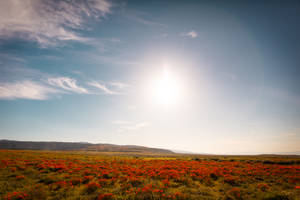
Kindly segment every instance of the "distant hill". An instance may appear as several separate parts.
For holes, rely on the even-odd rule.
[[[173,151],[165,149],[153,148],[146,147],[142,146],[128,145],[101,144],[95,144],[83,142],[40,142],[26,141],[4,140],[0,140],[0,149],[4,149],[27,150],[50,150],[67,151],[71,150],[82,151],[87,151],[110,152],[123,152],[146,153],[169,154],[175,153]]]

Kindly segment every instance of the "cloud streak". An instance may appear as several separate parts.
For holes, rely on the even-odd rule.
[[[56,44],[60,41],[74,40],[83,42],[88,40],[88,39],[79,35],[75,30],[80,30],[85,29],[83,25],[86,17],[92,17],[97,18],[104,17],[106,14],[111,13],[112,4],[106,0],[77,0],[76,2],[64,0],[57,1],[53,0],[46,1],[40,0],[7,0],[3,1],[0,1],[0,38],[8,38],[17,37],[37,42],[43,47]]]
[[[26,81],[22,81],[11,83],[0,83],[0,99],[12,100],[15,99],[24,99],[41,100],[45,100],[49,98],[49,94],[58,93],[60,93],[60,91],[42,84],[40,83],[28,80],[24,80]]]
[[[78,85],[76,80],[68,77],[57,77],[55,78],[48,78],[48,83],[53,86],[64,90],[67,91],[73,92],[81,94],[87,94],[90,92],[87,89],[82,87]]]
[[[104,84],[100,84],[99,82],[93,81],[92,82],[88,82],[87,84],[101,90],[103,93],[107,94],[111,94],[111,95],[115,94],[119,94],[117,92],[113,91],[105,86]]]
[[[95,81],[90,81],[92,82],[87,82],[88,85],[98,89],[99,90],[103,93],[105,94],[114,95],[118,95],[123,94],[122,91],[123,90],[129,87],[129,85],[121,82],[112,82],[105,84]]]
[[[64,95],[68,94],[91,95],[105,94],[108,95],[119,95],[124,94],[131,85],[117,81],[109,81],[107,82],[90,80],[85,76],[80,79],[75,79],[74,77],[64,76],[54,76],[46,73],[42,73],[41,71],[21,66],[16,66],[11,64],[4,60],[4,65],[0,67],[0,74],[4,74],[6,76],[0,76],[0,100],[28,99],[39,100],[46,100],[51,98],[54,94]],[[76,73],[81,73],[77,71]],[[1,53],[0,56],[1,59]]]
[[[110,87],[114,88],[116,90],[112,90],[105,85],[95,81],[87,82],[85,87],[79,85],[76,79],[68,77],[50,77],[46,78],[42,77],[41,79],[35,79],[37,80],[29,79],[25,79],[13,82],[5,80],[0,81],[0,99],[8,100],[21,99],[46,100],[50,98],[54,94],[99,94],[99,90],[104,94],[111,95],[118,95],[123,93],[119,92],[129,85],[119,82],[115,82],[109,83]],[[98,89],[98,91],[94,92],[94,88]],[[88,88],[87,86],[92,86]]]

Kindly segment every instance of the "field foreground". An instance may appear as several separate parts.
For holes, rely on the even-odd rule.
[[[155,156],[147,155],[103,154],[96,154],[73,152],[26,151],[8,150],[0,150],[0,199],[10,200],[21,199],[35,199],[39,200],[48,199],[122,199],[248,199],[260,199],[279,200],[300,199],[300,157],[274,157],[234,156],[230,157],[222,156],[201,156],[167,155]]]

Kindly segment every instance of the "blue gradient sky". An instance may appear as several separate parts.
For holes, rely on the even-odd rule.
[[[97,143],[132,144],[209,153],[241,153],[300,152],[300,24],[300,1],[223,1],[108,1],[104,0],[90,1],[79,1],[75,4],[64,1],[35,1],[9,0],[0,2],[0,138],[6,139],[42,141],[81,141]],[[163,105],[155,101],[154,92],[149,88],[167,66],[180,88],[179,96],[169,105]]]

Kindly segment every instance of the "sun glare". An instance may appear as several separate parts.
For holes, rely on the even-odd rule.
[[[166,69],[165,68],[160,78],[156,81],[154,89],[155,95],[155,99],[157,103],[165,105],[171,105],[177,103],[179,98],[179,87],[178,82],[172,74]]]

